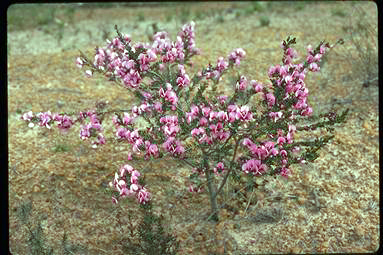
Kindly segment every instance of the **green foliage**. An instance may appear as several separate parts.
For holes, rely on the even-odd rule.
[[[265,8],[264,7],[262,3],[258,2],[253,2],[251,8],[253,12],[259,12],[264,11]]]
[[[166,16],[166,22],[171,22],[173,18],[173,16],[169,14],[167,15]]]
[[[180,20],[183,24],[184,23],[188,22],[190,15],[190,10],[187,8],[183,8],[181,11]]]
[[[45,239],[40,220],[36,225],[38,226],[33,227],[30,221],[30,216],[32,209],[32,203],[30,200],[29,202],[25,202],[18,208],[17,215],[24,225],[26,225],[28,232],[29,236],[28,240],[29,248],[29,254],[35,255],[48,254],[53,254],[53,249],[47,245],[44,243],[46,243],[46,239]]]
[[[53,151],[57,153],[58,152],[67,152],[71,150],[71,147],[69,145],[65,144],[56,144],[54,148],[53,147]]]
[[[27,202],[23,202],[17,210],[17,216],[26,227],[27,232],[29,236],[27,241],[29,250],[28,254],[37,255],[42,255],[65,254],[63,255],[73,254],[78,251],[82,251],[86,250],[82,247],[77,245],[72,245],[68,243],[67,233],[64,233],[63,239],[61,242],[62,253],[54,253],[53,248],[47,244],[46,245],[47,240],[44,234],[43,229],[41,224],[41,220],[39,220],[33,225],[30,218],[32,210],[32,201]]]
[[[141,22],[145,21],[145,17],[143,13],[141,11],[139,14],[138,12],[137,21]]]
[[[360,76],[362,80],[361,82],[363,87],[368,87],[373,84],[377,86],[379,85],[378,78],[379,69],[378,46],[378,34],[377,19],[371,17],[371,16],[364,7],[367,3],[355,5],[354,13],[350,19],[349,25],[343,27],[345,32],[350,35],[349,38],[345,38],[345,41],[349,41],[351,43],[356,54],[356,57],[350,58],[354,70],[352,70],[354,74]],[[350,54],[350,56],[354,56],[355,54]]]
[[[223,15],[218,15],[216,19],[218,23],[224,23],[225,20]]]
[[[158,217],[153,213],[151,204],[150,204],[141,205],[141,212],[143,213],[143,217],[137,228],[131,229],[131,236],[124,240],[128,243],[123,245],[123,250],[129,254],[137,254],[154,255],[158,254],[169,255],[176,255],[179,248],[179,241],[176,240],[176,237],[166,233],[163,226],[163,216]],[[137,240],[133,240],[135,236]]]
[[[268,16],[261,16],[259,20],[261,26],[268,26],[270,24],[270,20]]]
[[[332,10],[332,15],[335,16],[342,17],[346,17],[347,15],[345,11],[338,9],[334,9],[336,10]]]

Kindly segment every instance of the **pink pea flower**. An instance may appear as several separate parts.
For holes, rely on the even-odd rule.
[[[90,70],[86,70],[85,73],[86,77],[90,78],[91,76],[92,78],[93,72]]]
[[[251,79],[250,84],[257,93],[261,92],[263,90],[263,86],[262,84],[257,82],[258,81],[252,80]]]
[[[237,113],[235,112],[229,112],[228,119],[230,123],[232,123],[236,121],[237,119]]]
[[[228,98],[228,96],[224,95],[220,96],[217,97],[217,98],[220,102],[220,104],[225,104],[225,103]]]
[[[221,176],[219,175],[222,174],[224,170],[224,164],[222,162],[218,162],[215,168],[214,167],[214,172],[217,176]]]
[[[140,189],[137,195],[137,198],[140,204],[144,204],[148,202],[149,202],[150,198],[150,194],[146,189],[144,186],[142,189]]]
[[[281,137],[278,137],[277,142],[279,145],[280,146],[282,146],[285,142],[286,144],[286,140],[283,136],[279,136]]]
[[[156,101],[153,106],[156,111],[160,113],[162,113],[163,112],[162,107],[162,103],[158,101]]]
[[[270,112],[269,115],[269,117],[273,119],[274,123],[275,122],[282,117],[283,113],[281,112]]]
[[[249,148],[249,147],[254,145],[254,144],[249,138],[245,138],[243,141],[243,145]]]
[[[228,116],[227,113],[223,111],[219,111],[217,114],[217,118],[219,121],[223,121],[224,122],[228,120]]]
[[[144,150],[144,143],[142,138],[140,138],[136,140],[134,144],[132,150],[133,148],[133,152],[137,152],[139,153],[143,148]]]
[[[117,129],[116,136],[119,139],[128,139],[130,134],[130,130],[129,132],[126,128],[121,127]]]
[[[191,112],[192,116],[198,116],[199,112],[199,110],[198,106],[194,105],[192,105],[191,108]]]
[[[178,125],[166,125],[168,126],[163,126],[163,130],[165,135],[168,136],[175,136],[180,130],[180,129]]]
[[[309,70],[313,72],[317,72],[321,69],[320,68],[317,64],[318,63],[311,63],[309,66]]]
[[[240,64],[240,60],[245,57],[246,53],[245,52],[242,48],[237,48],[239,49],[235,49],[232,53],[229,54],[228,59],[229,57],[229,62],[233,63],[238,66]]]
[[[246,173],[252,173],[255,175],[260,175],[266,171],[267,169],[266,165],[263,164],[262,165],[260,160],[252,159],[250,160],[249,160],[244,164],[242,166],[242,170]]]
[[[165,95],[165,100],[169,101],[170,102],[174,105],[176,105],[178,101],[178,98],[175,92],[171,90],[167,90],[166,94]]]
[[[126,172],[128,172],[130,175],[134,169],[131,165],[127,164],[123,165],[120,169],[120,177],[124,177]]]
[[[84,125],[86,126],[82,125],[81,127],[80,134],[80,138],[83,140],[85,140],[89,138],[90,136],[90,131],[91,125],[87,124],[89,125]]]
[[[159,153],[159,152],[158,148],[156,144],[151,144],[148,149],[149,155],[152,155],[153,157],[157,157]]]
[[[49,129],[52,127],[49,125],[52,120],[53,120],[52,115],[50,111],[47,112],[42,113],[38,113],[37,116],[37,118],[38,116],[40,120],[39,124],[40,126],[44,126],[48,128]]]
[[[101,133],[99,133],[97,137],[97,140],[92,143],[96,145],[96,146],[101,144],[105,144],[106,142],[104,135]]]
[[[177,85],[180,87],[185,87],[189,85],[190,83],[190,79],[188,75],[186,74],[182,76],[181,76],[176,79]]]
[[[202,112],[205,117],[209,117],[210,116],[211,108],[209,107],[203,107],[202,110]]]
[[[76,60],[76,64],[78,68],[82,68],[84,64],[84,63],[82,58],[78,57]]]
[[[284,167],[283,166],[280,172],[280,175],[285,178],[287,179],[290,175],[291,176],[290,170],[288,168]]]
[[[243,106],[237,110],[236,117],[236,119],[238,119],[242,121],[247,121],[252,120],[253,117],[251,111],[250,113],[250,109],[249,106],[245,105]]]
[[[244,91],[246,89],[247,85],[247,78],[245,76],[241,76],[239,81],[236,84],[236,89],[239,90]]]
[[[135,183],[132,183],[130,186],[130,192],[133,193],[137,192],[139,190],[139,186]]]
[[[287,151],[285,150],[281,150],[279,154],[284,158],[288,157],[287,156]]]
[[[170,136],[164,143],[163,146],[164,149],[170,153],[176,156],[182,155],[184,152],[185,151],[183,147],[180,142],[181,141],[176,140],[175,137]]]
[[[34,116],[32,111],[28,111],[30,112],[24,113],[21,117],[21,119],[27,121],[31,121]]]
[[[311,116],[312,114],[312,107],[308,107],[302,111],[301,114],[303,116]]]
[[[221,72],[227,69],[229,64],[229,63],[225,61],[223,57],[219,57],[217,61],[217,69],[220,73]]]
[[[63,130],[68,130],[73,124],[73,123],[72,119],[68,116],[64,115],[64,116],[56,114],[57,115],[54,115],[53,119],[58,122],[58,128],[59,128]]]
[[[199,128],[194,128],[191,132],[192,137],[199,136],[197,135],[205,134],[205,129],[201,127]]]
[[[131,172],[131,176],[130,181],[132,184],[137,184],[138,182],[138,177],[141,175],[140,172],[136,171],[138,170],[134,170]]]
[[[130,114],[128,113],[124,113],[124,116],[123,121],[124,125],[132,125],[133,123],[134,117],[130,116]]]
[[[268,93],[267,95],[266,93],[266,99],[268,103],[268,106],[271,107],[275,104],[275,97],[272,93]]]
[[[202,126],[207,126],[208,122],[208,119],[204,117],[202,117],[201,119],[200,117],[199,125]]]

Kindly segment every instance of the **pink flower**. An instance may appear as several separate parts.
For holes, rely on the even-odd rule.
[[[92,78],[93,72],[90,70],[86,70],[85,73],[86,77],[90,78],[91,76]]]
[[[126,128],[124,128],[121,127],[117,129],[116,136],[119,139],[128,139],[130,134],[130,130],[129,132]]]
[[[178,156],[183,154],[185,150],[184,149],[180,142],[173,137],[171,136],[164,142],[163,147],[164,149],[175,156]]]
[[[69,116],[64,115],[64,116],[55,114],[57,115],[54,115],[53,119],[58,122],[58,127],[63,130],[67,130],[68,129],[74,124],[72,120]]]
[[[236,89],[239,90],[244,91],[246,89],[247,85],[247,78],[245,76],[241,76],[239,81],[238,81],[236,85]]]
[[[268,106],[271,107],[275,104],[275,97],[272,93],[268,93],[267,95],[266,93],[266,99],[268,103]]]
[[[243,145],[248,147],[248,148],[254,145],[254,144],[249,138],[245,138],[243,141]]]
[[[217,69],[220,73],[221,72],[227,69],[229,65],[229,63],[225,61],[223,57],[219,57],[217,61]]]
[[[27,121],[31,121],[34,116],[33,117],[33,112],[31,111],[28,112],[23,114],[23,116],[21,116],[21,119]]]
[[[232,53],[229,54],[228,59],[229,57],[229,62],[232,63],[233,63],[238,66],[240,64],[240,60],[245,57],[246,53],[245,52],[242,48],[237,48],[239,49],[235,49]]]
[[[83,60],[81,59],[83,58],[78,57],[76,60],[76,64],[78,68],[82,68],[84,64]]]
[[[263,88],[262,84],[261,84],[254,80],[252,80],[251,79],[250,84],[257,93],[261,92],[263,89]]]
[[[148,149],[149,155],[153,155],[151,156],[157,157],[159,152],[158,149],[157,145],[155,144],[151,144]]]
[[[137,195],[137,198],[140,204],[144,204],[148,202],[149,202],[150,198],[150,193],[145,189],[147,188],[144,188],[140,189]]]
[[[129,115],[131,114],[127,113],[124,113],[124,116],[123,121],[124,125],[132,125],[133,123],[134,118]]]
[[[203,118],[200,118],[199,125],[202,126],[207,126],[208,122],[208,121],[205,117],[201,117]]]
[[[214,172],[218,177],[224,170],[224,164],[222,162],[218,162],[215,168],[214,167]]]
[[[217,114],[217,119],[220,121],[226,122],[228,119],[228,117],[227,113],[223,111],[219,111]]]
[[[205,117],[209,117],[210,116],[211,108],[209,107],[203,107],[202,110],[202,112]]]
[[[279,145],[280,146],[282,146],[285,142],[286,144],[286,140],[283,136],[279,136],[281,137],[278,137],[277,142]]]
[[[283,113],[281,112],[270,112],[269,115],[269,117],[273,119],[274,123],[275,122],[283,116]]]
[[[310,107],[305,108],[307,109],[302,110],[301,115],[304,116],[311,116],[312,114],[312,108]]]
[[[176,105],[178,101],[178,98],[175,92],[171,90],[167,90],[167,92],[165,94],[165,100],[169,101],[170,102],[174,105]]]
[[[132,183],[130,186],[130,192],[133,193],[137,192],[139,190],[139,186],[135,183]]]
[[[39,124],[40,126],[44,126],[48,128],[49,129],[52,127],[49,125],[52,120],[53,120],[52,115],[50,111],[46,112],[37,114],[37,118],[38,116],[40,120]]]
[[[191,131],[191,135],[194,137],[196,136],[205,134],[205,129],[201,127],[199,128],[195,128]]]
[[[317,64],[318,63],[311,63],[309,66],[309,70],[313,72],[317,72],[321,69],[320,68]]]
[[[192,116],[198,116],[199,112],[199,110],[198,106],[194,105],[192,105],[191,108],[191,112]]]
[[[131,176],[130,181],[132,184],[137,184],[138,182],[138,177],[141,175],[140,172],[136,171],[138,170],[134,170],[131,172]]]
[[[255,175],[260,175],[266,171],[267,169],[267,168],[263,163],[262,165],[260,160],[252,159],[250,161],[249,159],[246,163],[242,165],[242,170],[246,173],[252,173]]]
[[[285,178],[287,179],[290,175],[291,177],[290,170],[288,168],[284,167],[283,166],[280,172],[280,175]]]
[[[250,113],[250,109],[249,106],[245,105],[238,109],[236,115],[236,119],[238,119],[242,121],[247,121],[252,120],[252,116],[253,118],[251,111]]]
[[[126,172],[128,172],[130,175],[134,169],[133,167],[128,164],[123,165],[120,169],[120,177],[124,177]]]

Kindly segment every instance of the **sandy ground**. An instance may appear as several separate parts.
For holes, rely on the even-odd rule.
[[[174,36],[182,24],[178,18],[190,11],[190,15],[207,14],[204,18],[196,19],[196,42],[202,53],[194,58],[196,69],[215,61],[220,56],[226,56],[232,49],[243,47],[248,54],[238,70],[250,79],[266,81],[268,67],[281,62],[282,53],[278,44],[290,34],[298,38],[296,48],[303,56],[306,45],[325,40],[333,43],[342,37],[346,42],[329,53],[321,73],[307,77],[306,84],[310,91],[310,102],[316,111],[328,110],[332,106],[338,109],[352,108],[348,122],[335,130],[335,139],[321,151],[320,157],[313,163],[292,167],[292,176],[286,183],[279,178],[265,178],[259,191],[240,197],[231,197],[230,205],[237,210],[222,209],[220,224],[211,224],[203,218],[210,212],[207,195],[192,196],[186,192],[186,181],[191,169],[170,160],[159,160],[151,162],[134,162],[144,172],[153,194],[156,213],[165,215],[166,223],[181,242],[180,254],[242,254],[275,253],[343,253],[375,251],[378,247],[380,238],[379,201],[379,185],[378,86],[361,87],[365,79],[364,63],[351,40],[347,27],[356,23],[358,10],[367,11],[372,29],[377,29],[377,11],[373,3],[336,3],[276,5],[257,12],[245,13],[250,3],[238,4],[229,2],[224,4],[210,3],[193,4],[189,6],[167,6],[103,8],[75,8],[70,17],[58,12],[51,23],[9,31],[8,39],[9,221],[9,244],[12,254],[28,254],[27,229],[16,216],[22,203],[32,200],[33,208],[31,218],[40,221],[48,242],[57,251],[65,231],[75,254],[123,254],[122,247],[123,238],[128,232],[127,214],[139,218],[136,205],[128,201],[117,206],[112,205],[110,196],[104,192],[106,185],[113,177],[115,171],[125,162],[127,153],[125,145],[110,143],[96,151],[78,139],[78,128],[63,137],[57,130],[48,131],[40,128],[29,128],[19,120],[21,111],[79,111],[91,107],[98,101],[107,100],[111,109],[127,107],[132,104],[132,97],[99,77],[87,79],[74,63],[80,50],[91,54],[95,46],[102,45],[107,37],[114,36],[114,25],[118,24],[122,32],[131,34],[134,41],[147,40],[154,23]],[[261,26],[260,17],[267,17],[271,23],[267,26]],[[231,91],[226,87],[222,87],[222,91]],[[250,201],[254,195],[256,202]]]

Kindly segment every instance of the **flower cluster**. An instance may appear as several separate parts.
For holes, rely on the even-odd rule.
[[[309,71],[318,72],[320,59],[331,46],[322,42],[315,50],[309,47],[305,63],[296,64],[297,53],[291,46],[296,40],[288,38],[280,44],[284,53],[281,65],[271,66],[268,73],[271,84],[264,84],[241,75],[236,79],[234,96],[220,95],[210,98],[203,94],[212,80],[215,85],[227,70],[239,65],[246,54],[242,48],[236,49],[225,58],[219,57],[215,66],[209,65],[201,70],[191,79],[187,72],[186,67],[191,57],[199,52],[195,45],[194,22],[183,26],[175,41],[171,41],[166,32],[156,32],[151,43],[132,43],[130,36],[122,34],[116,29],[118,36],[107,43],[104,48],[97,48],[93,62],[83,56],[77,58],[76,63],[79,67],[87,66],[91,69],[84,72],[88,77],[95,72],[101,73],[113,81],[120,81],[123,87],[133,92],[141,102],[132,108],[129,114],[126,110],[123,116],[116,112],[112,120],[115,127],[116,141],[126,141],[131,145],[133,154],[147,159],[168,155],[184,161],[193,167],[194,171],[191,176],[198,177],[205,176],[211,184],[211,178],[219,178],[224,176],[221,187],[233,169],[241,169],[243,173],[257,176],[272,173],[286,177],[290,175],[289,165],[298,162],[305,163],[305,158],[295,157],[300,150],[300,146],[294,143],[294,134],[299,128],[294,124],[300,119],[307,118],[312,115],[312,109],[307,103],[308,90],[305,85],[304,80]],[[59,129],[68,129],[77,121],[82,121],[89,117],[91,123],[81,126],[80,137],[84,140],[94,136],[97,140],[92,143],[97,146],[105,143],[100,115],[95,110],[80,114],[78,120],[72,120],[66,115],[40,113],[35,117],[31,111],[23,115],[22,119],[31,123],[38,122],[40,126],[51,127],[52,122],[57,121]],[[149,192],[138,183],[139,172],[129,165],[124,165],[111,184],[121,197],[135,194],[140,203],[147,203],[150,198]],[[207,163],[206,155],[196,160],[186,153],[185,140],[189,138],[193,140],[202,155],[208,151],[211,162]],[[257,108],[249,105],[246,99],[258,93],[266,110],[259,117],[255,112]],[[145,129],[134,128],[138,117],[145,119],[150,126]],[[203,190],[200,185],[190,185],[189,191],[198,192]],[[236,157],[237,147],[244,152],[243,157]],[[217,198],[209,187],[210,197]],[[233,158],[228,156],[229,152],[234,154]],[[332,123],[338,118],[331,118]],[[189,101],[190,96],[194,97]],[[117,198],[112,199],[117,202]]]
[[[114,188],[115,190],[119,192],[119,197],[122,198],[129,196],[136,196],[137,200],[140,204],[146,204],[150,199],[150,193],[146,189],[146,188],[140,185],[138,180],[141,175],[141,173],[128,164],[126,164],[120,168],[119,174],[115,173],[115,177],[113,181],[109,183],[109,186]],[[114,203],[118,203],[118,198],[112,197]]]
[[[32,111],[29,111],[21,116],[21,119],[29,122],[29,127],[33,127],[34,125],[33,121],[38,121],[39,126],[43,126],[49,129],[51,129],[51,125],[55,122],[57,122],[58,128],[65,132],[66,131],[74,124],[73,120],[68,116],[66,115],[56,114],[58,113],[52,114],[50,111],[37,113],[35,117]]]

